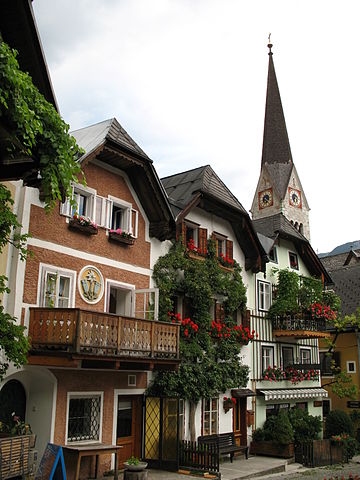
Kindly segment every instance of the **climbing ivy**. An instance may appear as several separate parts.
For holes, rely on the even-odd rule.
[[[168,314],[174,311],[173,298],[179,294],[186,298],[191,310],[191,321],[198,327],[190,335],[181,327],[180,342],[180,366],[177,372],[159,372],[147,392],[154,395],[177,396],[196,404],[201,398],[211,398],[228,389],[247,385],[249,369],[241,363],[240,354],[242,345],[235,335],[221,336],[217,339],[211,338],[214,298],[223,298],[224,314],[223,325],[230,330],[237,324],[234,316],[236,311],[244,312],[246,308],[246,289],[242,280],[240,266],[235,262],[232,271],[221,269],[216,256],[215,242],[209,240],[205,259],[190,258],[189,254],[180,241],[173,245],[169,252],[158,260],[154,268],[153,277],[159,289],[159,320],[168,321],[174,318]]]
[[[22,154],[37,160],[37,171],[31,173],[39,176],[40,180],[41,190],[47,210],[55,205],[56,200],[63,200],[66,196],[71,198],[71,181],[78,182],[78,177],[81,172],[81,167],[77,160],[82,153],[75,140],[69,133],[69,126],[61,118],[52,104],[48,102],[34,85],[30,76],[20,70],[16,57],[17,53],[4,42],[0,42],[0,120],[12,136],[9,155],[19,154],[19,147]]]

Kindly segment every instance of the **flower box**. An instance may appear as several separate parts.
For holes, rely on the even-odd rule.
[[[250,453],[254,455],[261,455],[275,457],[286,458],[290,458],[294,456],[294,444],[292,443],[281,445],[283,444],[277,444],[271,441],[260,441],[256,442],[252,441],[250,447]]]
[[[117,242],[122,244],[129,245],[133,245],[135,242],[135,238],[130,236],[125,236],[114,231],[113,232],[109,231],[109,240]]]
[[[98,229],[95,225],[91,224],[84,224],[80,223],[80,221],[76,219],[71,219],[69,222],[69,228],[72,229],[77,230],[88,235],[97,235],[98,233]]]

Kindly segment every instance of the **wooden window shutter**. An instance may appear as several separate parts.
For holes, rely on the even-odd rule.
[[[233,242],[230,240],[226,240],[226,255],[229,259],[233,259]]]
[[[185,222],[180,222],[182,223],[177,224],[176,229],[176,240],[179,240],[180,237],[182,237],[182,242],[185,247],[186,245],[186,226]]]
[[[198,246],[201,252],[204,254],[207,249],[207,229],[203,228],[199,228],[198,231],[198,237],[199,241]]]

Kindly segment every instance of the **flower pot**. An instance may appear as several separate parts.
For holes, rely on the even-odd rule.
[[[114,232],[109,232],[109,240],[117,242],[121,244],[128,245],[133,245],[135,242],[135,238],[131,237],[124,237]]]
[[[137,472],[135,471],[140,471],[145,470],[148,464],[147,462],[140,462],[137,464],[129,464],[128,462],[124,462],[124,466],[125,466],[127,470]]]
[[[88,235],[97,235],[98,233],[98,229],[92,225],[81,225],[78,221],[72,220],[70,220],[69,223],[69,228],[75,230],[79,231]]]

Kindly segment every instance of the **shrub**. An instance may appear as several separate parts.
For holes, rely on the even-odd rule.
[[[288,417],[286,412],[281,411],[276,415],[272,416],[267,419],[263,427],[256,430],[253,435],[253,441],[269,441],[273,442],[277,444],[287,444],[293,442],[294,438],[294,433]]]
[[[349,416],[346,412],[339,410],[332,410],[326,418],[325,433],[325,437],[329,438],[334,435],[340,435],[341,433],[345,433],[352,437],[354,436],[354,431],[353,424]]]
[[[318,438],[318,434],[322,431],[322,424],[320,416],[311,416],[307,411],[297,408],[295,408],[289,411],[288,416],[294,432],[294,436],[295,444],[305,443],[309,443],[313,440]]]
[[[353,456],[359,452],[359,445],[358,441],[354,438],[353,437],[349,437],[343,440],[343,456],[345,461],[347,461],[353,457]]]

